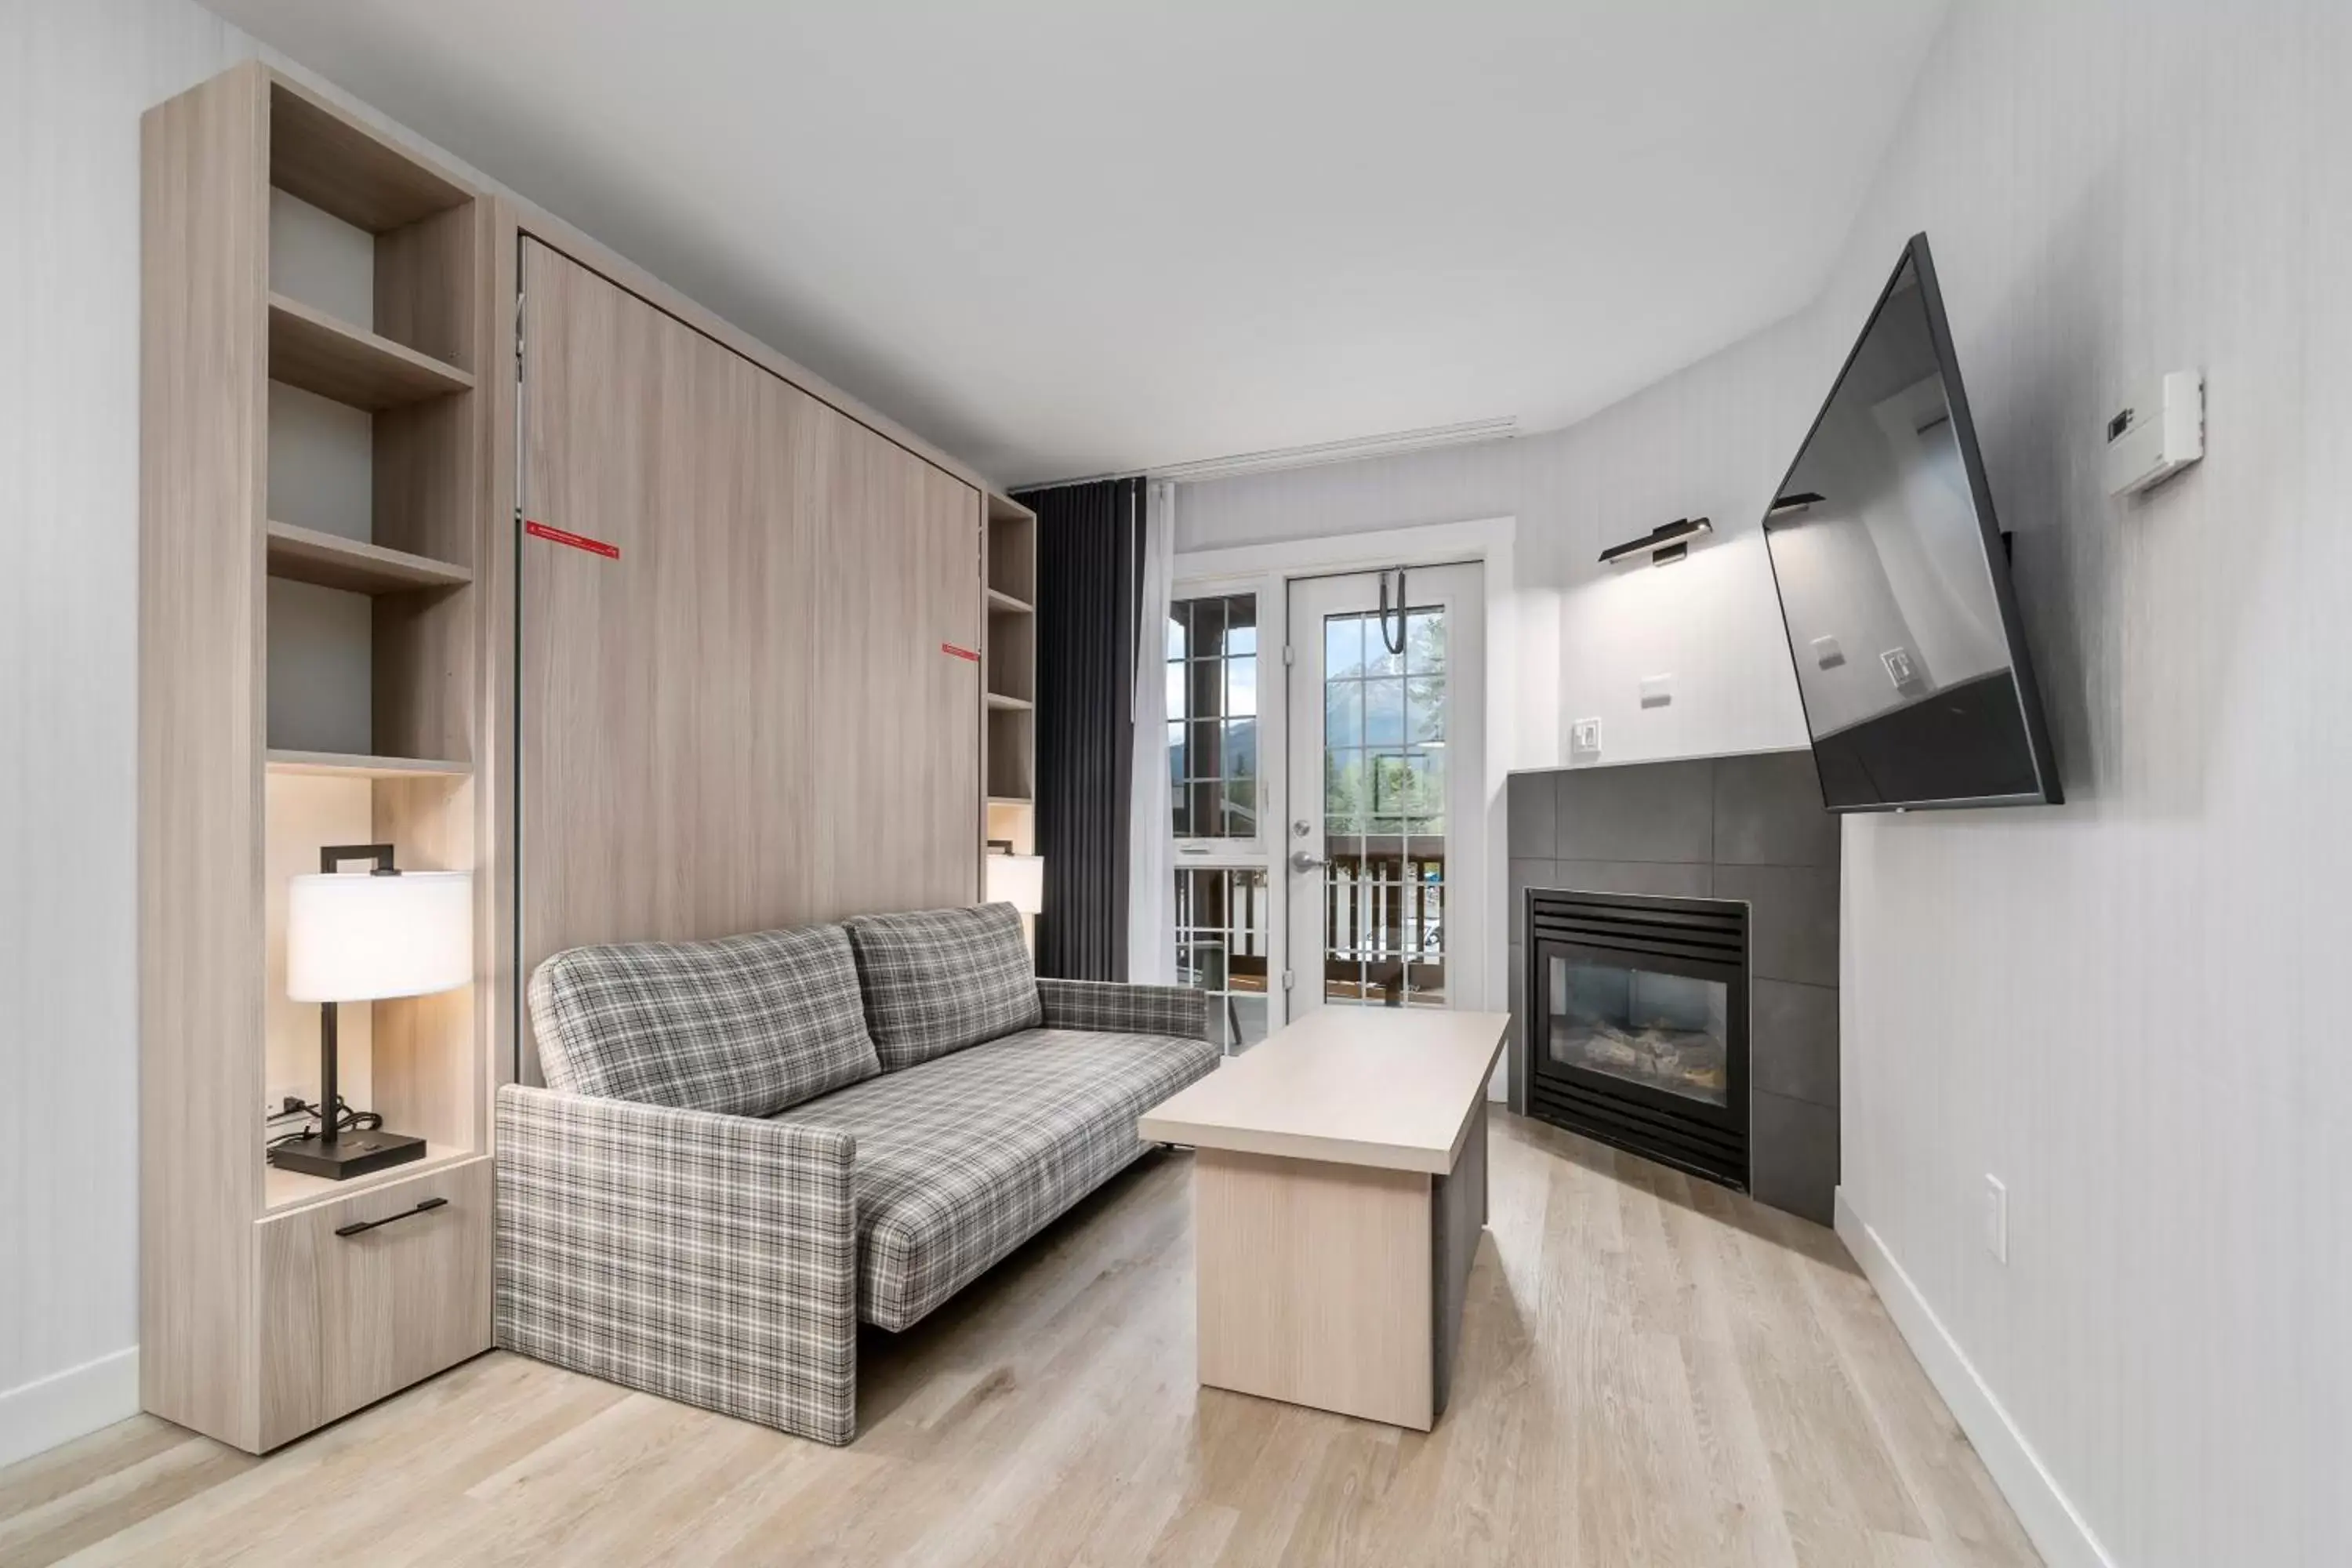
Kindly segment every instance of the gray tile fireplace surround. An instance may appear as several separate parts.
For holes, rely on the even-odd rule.
[[[1509,1054],[1510,1104],[1526,1108],[1524,893],[1529,887],[1747,900],[1750,906],[1750,1165],[1752,1192],[1759,1200],[1827,1225],[1839,1173],[1839,822],[1823,809],[1810,753],[1790,752],[1512,774],[1507,803],[1511,885],[1510,978],[1514,1030]]]

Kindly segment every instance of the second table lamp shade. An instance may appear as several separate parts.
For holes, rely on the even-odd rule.
[[[1044,861],[1041,857],[995,854],[985,857],[986,882],[984,896],[989,901],[1010,903],[1024,915],[1042,912],[1044,886]]]

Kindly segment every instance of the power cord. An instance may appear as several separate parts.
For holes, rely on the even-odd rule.
[[[281,1134],[267,1141],[267,1148],[318,1136],[317,1131],[307,1123],[311,1119],[324,1121],[320,1107],[289,1096],[283,1102],[281,1110],[267,1119],[272,1123],[296,1116],[305,1117],[306,1125],[296,1131]],[[335,1102],[337,1112],[335,1126],[338,1132],[375,1131],[382,1127],[383,1121],[379,1112],[353,1110],[339,1094]]]

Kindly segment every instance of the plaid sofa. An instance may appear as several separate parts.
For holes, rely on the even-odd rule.
[[[1001,906],[854,919],[845,924],[680,944],[640,943],[577,949],[551,958],[531,976],[528,1001],[548,1087],[504,1086],[497,1100],[496,1341],[503,1347],[618,1383],[835,1444],[855,1436],[857,1322],[901,1331],[922,1318],[1143,1152],[1137,1116],[1217,1065],[1201,992],[1035,978],[1015,912]]]

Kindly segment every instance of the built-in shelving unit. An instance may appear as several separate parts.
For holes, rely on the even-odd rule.
[[[491,922],[476,915],[477,980],[452,992],[342,1006],[338,1067],[346,1101],[427,1142],[426,1158],[341,1183],[269,1167],[268,1110],[284,1097],[319,1098],[320,1013],[285,994],[286,889],[330,844],[393,843],[401,868],[474,872],[478,912],[493,881],[475,767],[490,751],[486,654],[509,621],[477,577],[490,533],[488,402],[477,375],[496,360],[491,213],[471,187],[268,67],[251,62],[155,107],[142,121],[142,513],[141,555],[142,1384],[146,1409],[248,1450],[266,1450],[488,1345]],[[350,1226],[411,1212],[417,1217],[377,1232]]]
[[[990,493],[983,500],[986,553],[987,630],[983,664],[985,700],[983,774],[985,837],[1013,844],[1019,854],[1034,852],[1034,795],[1035,731],[1037,523],[1034,512],[1008,498]]]

